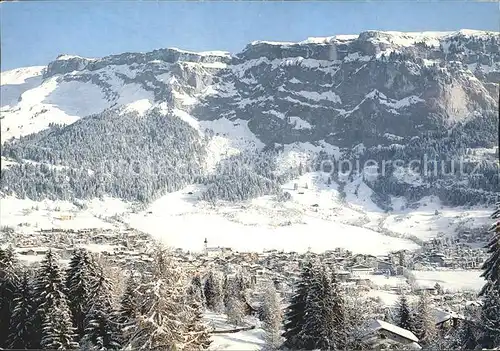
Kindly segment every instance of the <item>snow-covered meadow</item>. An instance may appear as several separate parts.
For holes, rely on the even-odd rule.
[[[85,202],[86,207],[82,209],[67,201],[48,201],[37,202],[9,197],[1,199],[1,225],[13,227],[24,232],[55,228],[66,229],[101,228],[105,229],[125,225],[150,234],[170,246],[196,251],[202,250],[204,238],[208,239],[210,246],[230,247],[239,251],[261,251],[267,249],[303,252],[307,250],[319,252],[340,247],[359,253],[379,255],[401,249],[415,250],[419,246],[410,239],[410,235],[426,240],[444,234],[453,234],[455,228],[467,226],[472,228],[488,223],[490,210],[486,208],[466,209],[444,207],[437,198],[424,198],[417,209],[407,209],[386,213],[376,206],[371,199],[371,189],[359,179],[345,186],[345,199],[340,196],[339,185],[333,182],[328,186],[326,173],[315,172],[305,174],[297,180],[283,185],[283,189],[291,194],[291,201],[279,202],[272,196],[265,196],[241,203],[231,203],[221,202],[214,206],[198,199],[204,186],[193,185],[179,191],[165,195],[138,212],[133,204],[110,198]],[[117,222],[115,215],[122,221]],[[439,208],[439,214],[434,213]]]

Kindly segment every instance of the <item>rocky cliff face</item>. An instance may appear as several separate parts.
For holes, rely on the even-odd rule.
[[[500,80],[500,42],[498,34],[465,30],[452,33],[408,33],[368,31],[356,36],[342,36],[326,38],[312,38],[299,43],[254,42],[234,56],[224,52],[191,53],[176,49],[162,49],[147,53],[127,53],[96,59],[90,59],[72,56],[61,56],[48,65],[43,75],[44,83],[55,80],[57,84],[74,82],[89,83],[99,88],[104,96],[106,108],[122,105],[146,98],[148,107],[165,102],[168,108],[181,110],[198,120],[216,120],[222,118],[248,121],[248,128],[265,144],[321,141],[341,147],[349,147],[362,142],[366,145],[391,144],[396,139],[403,140],[433,130],[442,130],[477,119],[496,119],[498,84]],[[4,125],[1,130],[8,136],[15,136],[14,127],[11,135],[4,129],[15,123],[13,111],[16,105],[4,110]],[[50,94],[57,93],[57,86]]]

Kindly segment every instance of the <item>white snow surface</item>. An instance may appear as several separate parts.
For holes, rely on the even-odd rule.
[[[18,101],[19,97],[26,91],[31,89],[40,84],[42,80],[42,76],[45,66],[35,66],[31,67],[26,67],[3,72],[1,72],[0,81],[1,86],[0,97],[2,111],[6,107],[14,106]]]
[[[211,121],[199,121],[199,124],[202,129],[207,129],[211,130],[218,135],[227,138],[232,148],[240,150],[251,149],[260,149],[264,147],[264,145],[250,130],[248,126],[248,121],[242,120],[241,119],[231,120],[223,117],[219,119]]]
[[[410,331],[399,327],[390,323],[384,321],[378,320],[374,320],[368,325],[367,329],[369,329],[371,333],[372,332],[377,331],[381,329],[389,331],[397,335],[399,335],[414,342],[418,342],[418,338]]]
[[[0,222],[26,234],[40,229],[61,228],[112,228],[120,224],[109,218],[117,214],[126,225],[150,234],[168,246],[182,248],[192,251],[201,251],[206,237],[210,246],[230,247],[235,250],[259,252],[268,249],[303,252],[309,249],[316,252],[342,247],[357,253],[380,255],[401,249],[415,250],[419,246],[408,238],[408,233],[424,240],[443,235],[452,235],[457,229],[466,227],[475,228],[490,223],[491,208],[451,208],[442,205],[437,198],[429,197],[420,201],[415,209],[406,208],[406,200],[393,198],[394,211],[386,213],[371,200],[372,192],[360,176],[344,186],[345,198],[340,195],[341,186],[332,179],[329,173],[311,172],[283,185],[283,190],[291,194],[291,201],[279,202],[272,196],[264,196],[248,201],[236,203],[219,202],[215,207],[198,199],[204,186],[193,185],[161,197],[139,212],[132,211],[131,204],[117,199],[107,198],[103,200],[85,201],[87,208],[80,211],[73,203],[65,201],[47,201],[38,202],[7,197],[0,200]],[[230,140],[221,135],[212,140],[212,157],[206,166],[210,171],[222,159],[241,150],[233,147]],[[303,150],[287,146],[280,162],[284,168],[304,163],[308,156]],[[456,277],[447,276],[448,272],[432,271],[430,276],[419,276],[416,271],[417,280],[423,282],[450,281],[450,288],[460,280],[460,276]],[[401,282],[379,278],[377,285],[396,286]],[[465,282],[473,282],[473,278],[466,278]]]
[[[28,234],[35,230],[48,229],[89,229],[93,228],[106,229],[113,229],[113,224],[105,220],[108,217],[128,211],[130,204],[120,200],[111,198],[106,198],[102,200],[95,199],[91,201],[86,201],[87,209],[81,210],[71,202],[67,201],[56,201],[46,200],[38,202],[27,199],[20,199],[11,196],[0,199],[0,221],[3,226],[9,226],[15,228],[16,232],[20,232]],[[21,225],[26,223],[29,225]]]
[[[1,127],[2,137],[7,140],[13,137],[18,137],[38,132],[49,127],[49,123],[68,124],[76,122],[79,118],[98,113],[114,105],[123,106],[125,111],[137,111],[141,116],[151,107],[154,100],[153,92],[144,90],[139,84],[125,84],[118,74],[123,74],[131,78],[135,77],[135,71],[128,66],[118,65],[104,68],[95,72],[108,81],[113,91],[118,97],[111,101],[99,86],[89,82],[74,80],[62,80],[58,75],[42,80],[42,74],[44,67],[31,67],[2,72],[1,80],[2,106],[1,111],[3,119]],[[76,71],[68,74],[68,77],[79,75],[83,73]]]
[[[382,254],[398,248],[415,248],[416,244],[404,239],[386,237],[372,230],[327,219],[312,211],[304,210],[315,203],[330,207],[339,193],[333,188],[316,189],[305,197],[296,193],[292,195],[294,201],[289,205],[278,205],[269,197],[258,198],[241,208],[241,206],[227,204],[213,209],[206,205],[198,203],[197,198],[203,188],[192,186],[181,191],[169,194],[156,201],[143,212],[129,215],[126,220],[130,226],[151,234],[169,246],[180,247],[194,251],[201,250],[203,240],[206,236],[211,246],[230,247],[239,251],[260,251],[266,249],[279,249],[303,252],[309,248],[314,251],[319,252],[337,247],[344,247],[355,252],[368,252],[376,254]],[[163,229],[165,221],[169,223],[168,230]],[[290,184],[284,186],[291,192],[288,188],[294,186]]]
[[[493,35],[498,35],[498,32],[465,29],[457,31],[434,31],[412,32],[390,31],[371,30],[365,31],[376,34],[368,40],[389,43],[397,46],[406,47],[411,46],[419,42],[424,42],[430,46],[439,46],[439,42],[448,38],[460,35],[467,37],[475,36],[476,37],[487,37]],[[301,44],[331,44],[337,42],[353,41],[359,38],[359,35],[351,35],[338,35],[323,37],[310,37],[304,41],[294,42],[264,41],[260,40],[251,42],[251,46],[253,45],[264,44],[276,46],[287,46]]]
[[[262,350],[265,345],[265,334],[264,330],[260,328],[260,322],[254,318],[250,317],[246,317],[244,321],[245,326],[256,326],[255,330],[241,331],[236,333],[220,334],[211,335],[212,342],[208,350],[233,351],[245,351]],[[218,314],[207,311],[204,316],[205,323],[207,324],[210,329],[223,330],[228,330],[235,328],[227,322],[227,316],[223,314]]]
[[[87,82],[68,81],[58,82],[58,77],[51,77],[35,87],[22,93],[20,97],[20,101],[12,107],[6,108],[2,108],[2,115],[3,119],[1,128],[2,136],[6,139],[34,133],[47,128],[50,123],[67,124],[73,123],[81,117],[100,112],[109,107],[109,103],[104,97],[104,95],[99,87]]]
[[[482,271],[480,270],[444,270],[422,271],[413,270],[412,272],[416,279],[417,285],[425,288],[430,287],[434,287],[437,282],[446,290],[451,292],[466,291],[472,291],[477,292],[485,285],[485,280],[481,277]]]

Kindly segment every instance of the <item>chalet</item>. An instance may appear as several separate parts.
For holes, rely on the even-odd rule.
[[[389,261],[383,260],[385,261],[379,260],[377,260],[377,270],[379,271],[390,272],[391,274],[395,274],[395,269],[393,264]]]
[[[418,350],[422,348],[418,343],[418,338],[410,331],[384,321],[378,320],[374,320],[367,325],[367,333],[361,338],[361,342],[371,349],[376,349],[393,348],[402,346],[406,349],[411,349]]]
[[[446,257],[444,254],[440,253],[434,253],[429,256],[429,262],[432,263],[436,264],[439,266],[444,267],[446,264]]]
[[[435,324],[438,329],[445,330],[451,328],[457,328],[461,320],[464,320],[465,317],[454,312],[450,311],[446,311],[438,308],[434,308],[431,312],[434,319]]]
[[[351,276],[351,272],[347,271],[343,271],[337,270],[333,272],[333,274],[336,278],[338,281],[343,282],[347,282]]]

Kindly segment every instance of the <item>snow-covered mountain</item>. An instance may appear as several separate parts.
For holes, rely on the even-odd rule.
[[[82,117],[115,107],[142,112],[159,104],[198,128],[215,125],[223,128],[240,122],[238,133],[253,133],[262,143],[324,142],[337,146],[349,147],[360,142],[369,145],[393,143],[393,135],[404,138],[413,137],[425,131],[453,126],[457,123],[496,116],[500,60],[498,33],[464,30],[456,32],[434,32],[412,33],[369,31],[359,35],[309,39],[298,43],[285,43],[258,41],[250,43],[243,51],[235,55],[224,52],[188,52],[177,49],[162,49],[146,53],[127,53],[96,59],[62,55],[45,67],[32,67],[3,72],[1,77],[2,131],[3,140],[40,131],[51,123],[70,124]]]
[[[369,31],[360,34],[308,39],[297,43],[257,41],[249,44],[238,54],[217,51],[194,53],[172,48],[143,53],[126,53],[99,58],[62,55],[45,67],[21,68],[1,73],[2,197],[20,206],[15,197],[34,200],[66,201],[64,206],[81,208],[94,205],[78,201],[107,197],[143,203],[138,215],[130,215],[129,223],[139,223],[150,211],[143,208],[162,202],[166,193],[179,194],[187,188],[197,196],[181,203],[192,212],[193,200],[207,212],[206,204],[215,205],[215,201],[255,201],[238,214],[230,207],[219,207],[216,214],[245,225],[290,226],[314,222],[315,228],[326,228],[330,220],[394,236],[403,235],[416,221],[411,209],[421,209],[429,198],[433,205],[422,212],[427,216],[454,206],[476,206],[480,212],[495,199],[499,191],[498,164],[494,163],[500,74],[500,38],[497,32],[462,30],[457,32],[432,32],[412,33]],[[319,172],[321,161],[327,159],[416,159],[425,154],[443,161],[465,156],[467,167],[473,168],[480,161],[480,171],[473,176],[456,173],[434,176],[414,173],[408,166],[393,169],[384,177],[370,175],[368,167],[346,177]],[[416,235],[425,238],[442,233],[445,227],[458,229],[469,216],[457,218],[453,213],[448,221],[437,215],[432,235]],[[244,215],[253,210],[256,217]],[[9,212],[1,217],[17,216]]]

